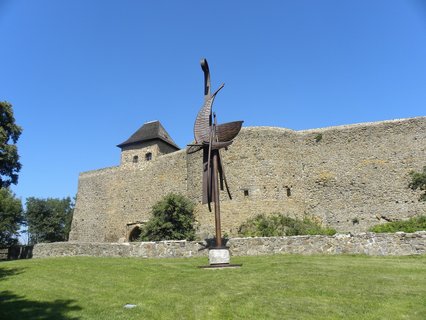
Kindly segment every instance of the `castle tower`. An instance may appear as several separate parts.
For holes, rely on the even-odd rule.
[[[125,141],[117,145],[117,147],[121,148],[121,166],[129,166],[144,162],[153,160],[162,155],[174,152],[180,149],[173,140],[158,120],[154,121],[148,122],[141,127]]]

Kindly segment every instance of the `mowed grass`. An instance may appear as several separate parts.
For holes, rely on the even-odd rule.
[[[209,270],[196,268],[207,263],[207,258],[171,259],[103,258],[79,257],[39,259],[0,262],[0,319],[358,319],[426,319],[426,256],[398,257],[373,257],[357,255],[319,256],[277,255],[253,257],[234,257],[231,262],[244,264],[240,269]],[[134,309],[125,309],[124,304],[136,304]]]

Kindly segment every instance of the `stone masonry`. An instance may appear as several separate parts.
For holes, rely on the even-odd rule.
[[[399,232],[392,234],[359,233],[354,235],[348,234],[337,234],[333,236],[309,236],[236,238],[230,239],[227,243],[231,256],[250,256],[280,254],[302,254],[306,255],[317,254],[361,254],[378,256],[395,255],[411,255],[426,254],[426,230],[414,233],[407,233]],[[156,258],[193,257],[208,256],[208,251],[205,243],[182,241],[139,242],[125,243],[92,243],[70,242],[43,243],[34,245],[33,258],[68,256],[124,257]]]
[[[260,213],[268,214],[278,212],[294,217],[308,216],[341,232],[364,232],[372,225],[383,222],[404,219],[426,213],[426,202],[417,201],[421,191],[414,191],[408,188],[410,170],[421,171],[426,164],[426,117],[414,118],[299,131],[272,127],[245,127],[227,151],[221,153],[234,200],[229,200],[224,193],[221,200],[222,230],[230,236],[235,236],[241,223]],[[122,151],[122,161],[119,166],[81,173],[70,240],[82,242],[108,242],[127,241],[132,230],[149,220],[151,206],[169,192],[182,193],[197,203],[196,211],[199,238],[208,238],[214,234],[214,217],[201,202],[201,153],[187,155],[185,150],[177,150],[165,140],[161,141],[151,139],[143,144],[126,146]],[[134,155],[143,160],[146,147],[156,156],[149,161],[134,161]],[[171,149],[166,151],[164,142]]]

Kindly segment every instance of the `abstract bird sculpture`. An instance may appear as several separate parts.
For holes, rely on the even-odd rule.
[[[220,149],[225,148],[232,144],[233,140],[238,134],[241,129],[243,121],[237,121],[221,124],[217,124],[215,113],[212,112],[212,106],[217,93],[223,88],[224,83],[211,95],[211,86],[209,66],[206,59],[201,59],[201,67],[204,73],[204,103],[195,120],[194,129],[195,144],[190,144],[187,152],[192,153],[203,150],[203,193],[202,204],[208,203],[209,212],[211,210],[211,202],[214,202],[215,210],[216,240],[216,247],[222,247],[221,238],[220,219],[219,188],[223,191],[225,186],[230,200],[232,198],[225,175],[225,172],[221,158]]]

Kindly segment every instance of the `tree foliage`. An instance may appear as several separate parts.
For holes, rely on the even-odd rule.
[[[419,189],[420,190],[425,191],[420,197],[419,200],[424,201],[426,201],[426,170],[426,166],[423,167],[423,172],[413,172],[415,171],[410,172],[411,180],[410,184],[409,182],[409,187],[413,190]]]
[[[260,214],[253,218],[248,220],[240,226],[238,233],[242,236],[257,236],[261,237],[280,236],[309,235],[332,235],[337,232],[333,229],[321,227],[318,223],[307,218],[302,219],[294,219],[278,213],[267,216]]]
[[[19,157],[16,144],[22,131],[22,128],[15,124],[15,119],[13,113],[12,105],[5,101],[0,103],[0,187],[7,187],[11,184],[17,184],[18,178],[18,173],[21,169],[21,165],[19,161]]]
[[[177,240],[195,240],[195,230],[194,203],[182,195],[170,193],[152,207],[152,217],[142,229],[141,240],[146,241]]]
[[[70,197],[61,199],[55,198],[40,199],[32,197],[26,199],[26,205],[25,220],[28,227],[29,241],[32,244],[43,242],[51,242],[64,241],[68,240],[68,237],[73,214],[74,204]]]
[[[20,199],[15,198],[15,195],[7,188],[1,188],[0,191],[0,245],[8,246],[17,242],[18,231],[22,220],[22,204]]]

